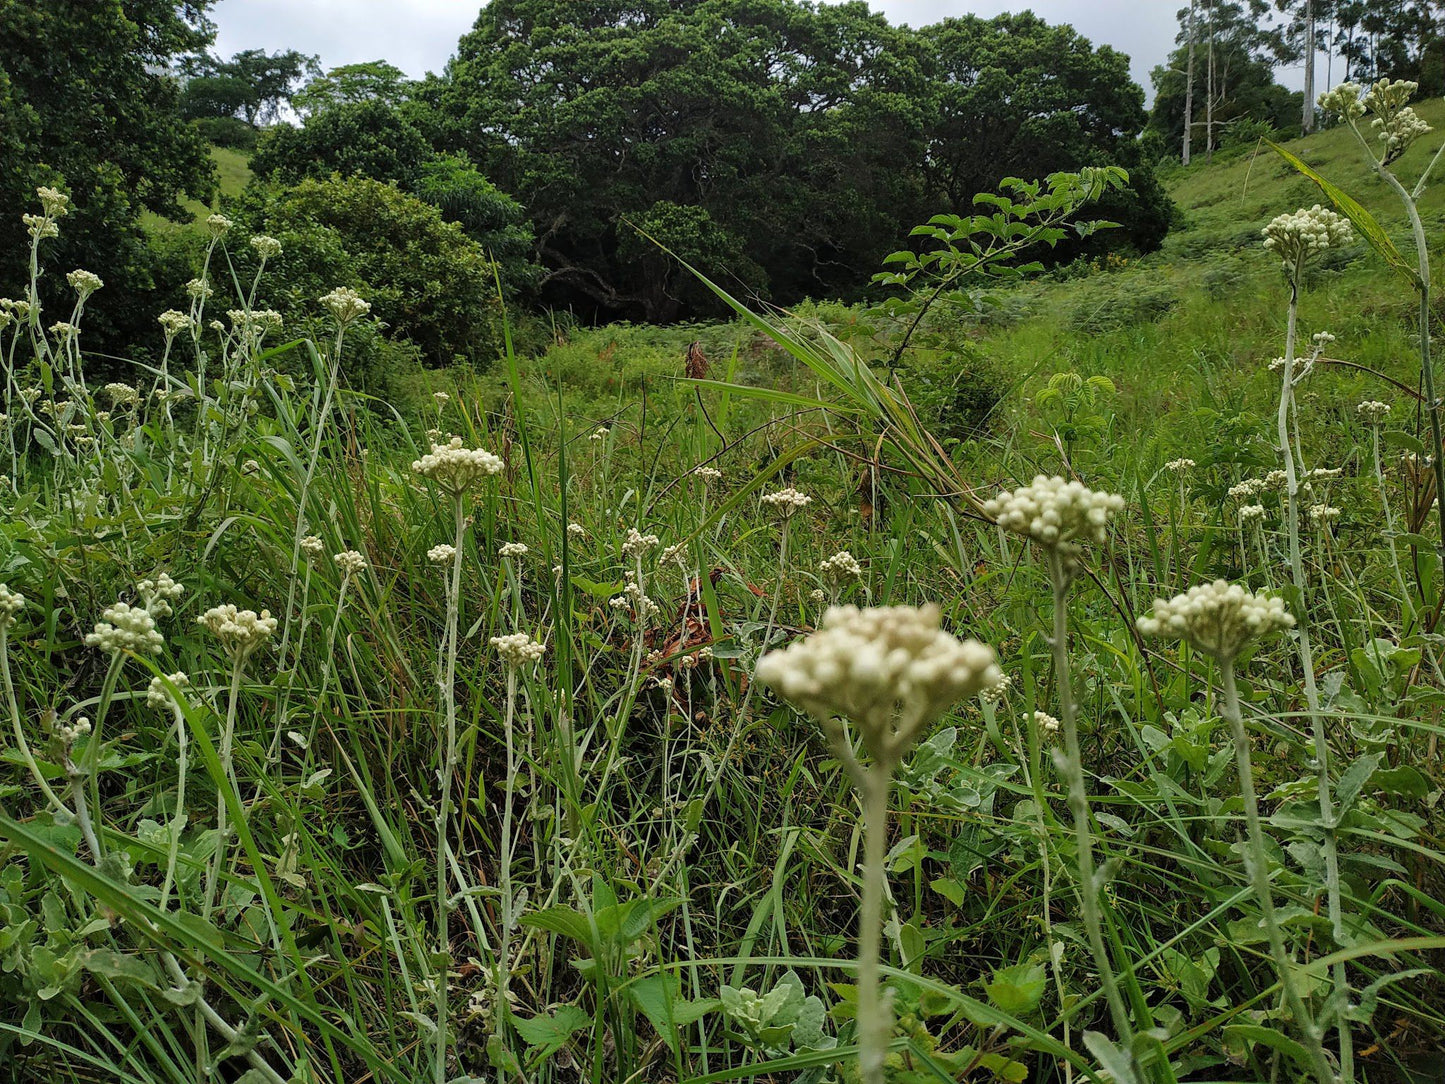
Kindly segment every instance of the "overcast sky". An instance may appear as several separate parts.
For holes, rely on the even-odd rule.
[[[454,51],[459,37],[470,28],[481,5],[479,0],[219,0],[212,13],[220,29],[215,49],[225,57],[247,48],[292,49],[319,55],[324,66],[378,59],[388,60],[414,77],[441,70]],[[1149,71],[1164,58],[1175,36],[1177,0],[920,0],[871,0],[872,8],[885,12],[892,22],[919,26],[965,12],[986,16],[1029,7],[1048,22],[1069,22],[1096,44],[1107,43],[1130,56],[1134,78],[1149,92]]]

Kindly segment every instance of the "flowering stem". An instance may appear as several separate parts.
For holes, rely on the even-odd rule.
[[[513,844],[512,814],[516,773],[513,726],[518,683],[516,666],[508,666],[504,727],[506,761],[499,863],[499,884],[502,922],[498,945],[494,1034],[505,1039],[507,1035],[510,941],[516,919],[516,901],[513,894],[511,871]],[[498,1084],[506,1084],[506,1071],[498,1066]]]
[[[1294,963],[1286,947],[1273,905],[1267,856],[1253,781],[1249,740],[1243,725],[1232,657],[1220,658],[1221,679],[1224,693],[1222,711],[1231,728],[1240,787],[1245,813],[1249,847],[1248,869],[1259,905],[1287,1004],[1302,1034],[1311,1059],[1313,1074],[1320,1084],[1335,1084],[1335,1079],[1322,1045],[1320,1030],[1298,992],[1293,973]]]
[[[188,764],[188,741],[186,721],[182,710],[178,703],[172,703],[178,747],[177,769],[178,775],[176,806],[171,826],[166,868],[157,907],[163,912],[167,909],[170,890],[173,883],[179,848],[181,831],[184,826],[185,799]]]
[[[1399,559],[1395,539],[1395,525],[1384,474],[1379,426],[1371,424],[1370,429],[1371,434],[1374,470],[1385,521],[1385,534],[1398,587],[1407,627],[1413,627],[1415,620],[1415,611],[1410,592],[1406,585]]]
[[[1098,900],[1101,885],[1094,866],[1089,803],[1086,792],[1071,683],[1067,645],[1067,592],[1071,577],[1067,564],[1069,557],[1056,547],[1048,547],[1047,559],[1054,606],[1052,648],[1066,752],[1061,763],[1068,788],[1068,803],[1074,819],[1077,858],[1079,869],[1081,912],[1118,1039],[1126,1049],[1132,1051],[1132,1027],[1112,967],[1103,936]]]
[[[218,786],[217,809],[217,842],[208,871],[203,906],[203,916],[209,921],[215,902],[220,871],[225,862],[230,831],[228,806],[220,786],[230,786],[239,799],[239,791],[234,778],[232,759],[234,730],[244,665],[244,654],[238,650],[233,656],[227,713],[219,751],[219,757],[224,778]]]
[[[864,868],[858,939],[857,1033],[859,1040],[859,1063],[863,1084],[885,1084],[884,1062],[892,1028],[890,1007],[880,995],[880,956],[889,790],[891,774],[889,766],[875,763],[862,773],[858,782],[862,793],[864,812]]]

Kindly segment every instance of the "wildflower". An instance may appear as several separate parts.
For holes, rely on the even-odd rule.
[[[788,517],[811,502],[812,498],[792,487],[787,487],[776,492],[763,495],[759,501],[784,517]]]
[[[629,528],[628,535],[621,548],[624,554],[635,559],[640,559],[649,550],[658,546],[660,541],[657,535],[653,534],[642,535],[636,528]]]
[[[22,221],[26,227],[28,235],[35,241],[59,237],[59,231],[58,226],[50,217],[26,213],[22,215]]]
[[[196,621],[219,639],[224,651],[238,664],[265,643],[276,630],[278,622],[265,608],[258,614],[251,609],[240,610],[233,604],[225,604],[208,609]]]
[[[1170,600],[1156,599],[1150,614],[1139,618],[1138,629],[1146,636],[1183,639],[1197,649],[1222,660],[1232,660],[1249,641],[1293,626],[1294,620],[1278,597],[1255,595],[1244,588],[1221,579],[1208,584],[1198,585]]]
[[[189,676],[183,672],[176,672],[164,678],[158,676],[152,678],[148,686],[146,700],[148,706],[160,710],[171,709],[178,705],[166,683],[167,681],[180,692],[190,687]]]
[[[371,309],[370,303],[364,300],[353,290],[347,287],[338,287],[321,297],[320,301],[332,314],[339,326],[343,327],[356,319],[366,315]]]
[[[1059,732],[1061,724],[1057,718],[1043,711],[1033,711],[1032,720],[1041,735],[1050,738]]]
[[[1288,483],[1288,473],[1282,469],[1277,469],[1269,472],[1262,481],[1262,489],[1284,489]]]
[[[346,550],[333,555],[333,562],[341,571],[343,575],[348,577],[362,572],[367,566],[367,561],[364,555],[354,550]]]
[[[1063,548],[1088,539],[1101,545],[1106,539],[1108,522],[1125,504],[1123,496],[1093,491],[1074,481],[1066,482],[1063,478],[1038,475],[1029,486],[1012,491],[1004,491],[984,504],[983,510],[1006,529],[1050,547]]]
[[[1228,495],[1231,499],[1244,500],[1254,496],[1265,488],[1263,482],[1258,479],[1247,479],[1229,488]]]
[[[273,237],[265,235],[256,235],[251,238],[250,243],[260,259],[264,261],[280,255],[282,251],[282,246],[280,241]]]
[[[323,541],[316,535],[307,535],[300,540],[299,547],[308,560],[313,560],[321,555],[323,551]]]
[[[863,573],[862,567],[849,551],[843,550],[824,560],[820,564],[820,572],[825,578],[835,582],[841,582],[846,579],[861,577]]]
[[[218,213],[209,215],[206,222],[209,233],[213,239],[219,239],[225,236],[232,227],[232,221],[224,215]]]
[[[443,543],[430,548],[427,552],[427,559],[434,564],[442,565],[451,563],[457,551],[453,545]]]
[[[103,281],[99,276],[89,271],[81,269],[77,269],[67,274],[67,282],[76,292],[83,303],[93,293],[103,287]]]
[[[173,611],[172,603],[178,600],[184,593],[185,589],[183,585],[178,583],[166,572],[160,572],[155,579],[142,580],[137,586],[137,590],[147,611],[156,618],[172,616]]]
[[[598,441],[605,440],[609,434],[610,430],[606,427],[600,427],[590,434],[588,439],[591,441]]]
[[[101,425],[108,425],[112,418],[112,411],[95,411],[94,417],[95,421]]]
[[[1315,347],[1316,351],[1320,351],[1325,347],[1335,342],[1336,338],[1333,334],[1323,331],[1312,334],[1312,341]]]
[[[79,334],[79,328],[72,323],[61,321],[50,326],[49,331],[58,338],[62,340],[67,340]]]
[[[1340,114],[1348,119],[1356,119],[1364,115],[1366,107],[1360,100],[1361,88],[1357,83],[1345,82],[1318,97],[1318,104],[1323,110]]]
[[[1383,424],[1391,409],[1389,404],[1375,400],[1367,400],[1358,404],[1356,408],[1357,414],[1361,421],[1370,426],[1378,426]]]
[[[1175,473],[1182,473],[1190,471],[1196,467],[1196,462],[1190,458],[1180,458],[1169,461],[1165,465],[1165,469]]]
[[[22,595],[10,589],[7,584],[0,583],[0,630],[7,629],[14,622],[16,615],[26,606],[26,600]]]
[[[77,716],[70,722],[56,720],[51,726],[52,734],[67,748],[73,746],[83,737],[92,733],[92,722],[87,716]]]
[[[117,602],[103,611],[101,620],[85,638],[85,644],[112,654],[127,652],[136,654],[157,653],[164,647],[164,637],[156,630],[155,619],[146,607],[133,607],[124,602]]]
[[[1320,502],[1309,507],[1308,514],[1311,521],[1318,526],[1322,526],[1339,518],[1341,511],[1338,507],[1330,506]]]
[[[115,406],[132,406],[138,404],[140,400],[140,396],[136,388],[127,384],[115,382],[106,384],[103,390],[111,399]]]
[[[705,645],[696,651],[695,656],[699,662],[710,661],[714,660],[714,649],[709,645]]]
[[[999,680],[993,685],[987,686],[980,690],[979,697],[981,701],[987,704],[996,704],[1003,699],[1013,684],[1012,678],[1005,674],[1000,674]]]
[[[69,212],[71,204],[69,197],[53,187],[41,186],[36,191],[44,213],[47,217],[54,218],[64,217]]]
[[[519,668],[541,658],[545,651],[545,643],[533,640],[527,633],[520,632],[506,635],[492,637],[489,642],[496,650],[506,665],[511,668]]]
[[[1242,524],[1264,519],[1266,510],[1262,504],[1251,504],[1240,506],[1237,512],[1239,520]]]
[[[1263,230],[1265,248],[1279,256],[1284,267],[1292,270],[1310,257],[1329,248],[1337,248],[1352,242],[1353,233],[1348,219],[1317,204],[1312,207],[1277,216]]]
[[[570,522],[566,529],[568,534],[575,539],[580,539],[585,536],[586,532],[584,527],[580,524],[575,522]]]
[[[1318,481],[1332,481],[1341,477],[1343,473],[1343,468],[1313,468],[1304,475],[1305,482]]]
[[[864,744],[879,765],[891,766],[952,702],[998,684],[1002,676],[992,649],[974,640],[960,641],[941,628],[941,610],[934,604],[918,607],[829,607],[817,632],[760,658],[754,676],[818,720],[836,743],[842,736],[834,716],[846,716],[857,725]]]
[[[665,695],[669,695],[673,691],[674,685],[673,679],[666,677],[660,677],[656,679],[656,687]]]
[[[518,542],[508,542],[501,545],[499,549],[499,555],[504,558],[519,558],[524,557],[528,554],[529,550],[525,544]]]
[[[500,473],[504,465],[500,458],[484,450],[463,448],[461,437],[454,437],[446,444],[433,444],[431,453],[411,463],[413,471],[434,481],[444,491],[454,496],[459,496],[486,478]]]
[[[817,604],[823,604],[827,599],[827,595],[822,589],[814,589],[809,592],[809,600]]]
[[[197,301],[206,299],[211,295],[212,290],[208,283],[201,279],[193,278],[187,282],[185,289],[189,297]]]
[[[664,548],[660,555],[660,561],[665,564],[672,563],[681,568],[686,568],[688,555],[688,550],[685,543],[680,542]]]
[[[697,468],[693,473],[705,483],[709,483],[717,481],[722,478],[722,471],[716,468],[705,466]]]
[[[444,408],[450,400],[450,395],[444,391],[437,391],[433,393],[433,398],[439,410]]]

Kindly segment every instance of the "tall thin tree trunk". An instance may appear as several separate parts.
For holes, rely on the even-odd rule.
[[[1315,84],[1316,32],[1313,0],[1306,0],[1304,20],[1304,85],[1302,119],[1302,134],[1308,134],[1313,131],[1315,111]]]
[[[1193,119],[1193,103],[1196,35],[1195,30],[1195,14],[1196,0],[1190,0],[1187,31],[1188,39],[1188,49],[1186,71],[1186,86],[1184,123],[1182,149],[1182,164],[1187,167],[1190,162]]]
[[[1206,160],[1212,163],[1212,154],[1214,147],[1214,123],[1213,118],[1215,99],[1215,61],[1214,52],[1215,32],[1213,0],[1210,0],[1208,11],[1208,29],[1209,35],[1207,55],[1206,116]]]

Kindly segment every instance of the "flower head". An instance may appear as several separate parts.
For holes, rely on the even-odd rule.
[[[1370,426],[1381,426],[1391,411],[1391,405],[1377,400],[1367,400],[1360,403],[1356,406],[1357,415],[1361,421]]]
[[[49,218],[60,218],[69,213],[71,202],[68,196],[53,187],[41,186],[36,191],[41,204],[43,213]]]
[[[226,604],[209,609],[197,619],[198,623],[214,635],[221,643],[223,650],[236,662],[241,662],[267,641],[277,628],[279,622],[264,609],[259,614],[250,609],[240,610],[233,604]]]
[[[11,590],[6,584],[0,584],[0,630],[7,629],[14,622],[16,615],[26,606],[26,600],[20,593]]]
[[[118,382],[113,382],[105,385],[103,390],[116,407],[137,405],[140,400],[140,394],[134,386]]]
[[[102,619],[85,638],[86,644],[112,654],[126,652],[137,654],[157,654],[164,645],[164,639],[156,628],[154,615],[145,607],[133,607],[124,602],[116,602],[102,612]]]
[[[1138,618],[1138,629],[1147,636],[1184,640],[1200,651],[1222,659],[1232,659],[1250,641],[1293,626],[1294,620],[1278,597],[1255,595],[1239,585],[1218,580],[1211,583],[1198,585],[1170,600],[1156,599],[1150,614]]]
[[[430,548],[427,553],[427,557],[430,562],[440,565],[451,564],[456,554],[456,548],[449,544],[443,543]]]
[[[983,509],[1005,529],[1050,547],[1062,548],[1086,541],[1102,544],[1106,540],[1109,520],[1125,505],[1123,496],[1090,490],[1079,482],[1038,475],[1030,485],[1013,491],[1004,491],[983,504]]]
[[[179,705],[167,685],[167,681],[183,695],[185,689],[189,688],[190,682],[188,675],[183,672],[176,672],[164,678],[158,676],[152,678],[148,686],[146,700],[148,706],[160,710],[170,709]]]
[[[1342,513],[1340,508],[1322,503],[1318,503],[1310,506],[1308,513],[1311,522],[1318,526],[1323,526],[1338,519]]]
[[[862,567],[849,551],[843,550],[820,562],[820,572],[824,578],[834,582],[843,582],[844,580],[861,577],[863,573]]]
[[[324,548],[322,540],[317,535],[306,535],[299,541],[299,548],[310,562],[322,554]]]
[[[333,562],[341,571],[343,575],[348,577],[362,572],[367,566],[367,561],[364,555],[354,550],[346,550],[333,555]]]
[[[1186,473],[1196,467],[1196,461],[1190,458],[1180,458],[1169,461],[1165,465],[1165,469],[1175,473]]]
[[[1048,737],[1055,735],[1060,731],[1061,723],[1057,718],[1043,711],[1034,711],[1031,717],[1041,736]]]
[[[434,444],[430,453],[412,462],[412,471],[434,481],[443,491],[458,497],[485,479],[501,472],[504,466],[503,461],[492,453],[484,450],[463,448],[462,437],[452,437],[447,444]]]
[[[841,736],[833,717],[844,716],[856,723],[865,744],[877,762],[891,765],[946,708],[959,699],[998,684],[1002,676],[992,649],[974,640],[958,640],[941,628],[941,612],[935,604],[918,607],[899,606],[862,609],[853,606],[829,607],[817,632],[760,658],[755,677],[823,723],[833,741]]]
[[[520,632],[506,635],[492,637],[489,642],[496,650],[507,666],[511,668],[519,668],[542,657],[545,651],[545,643],[533,640],[527,633]]]
[[[321,303],[329,310],[339,326],[344,326],[370,312],[371,305],[349,287],[337,287],[320,298]]]
[[[1240,505],[1237,511],[1238,518],[1241,523],[1253,522],[1264,518],[1266,510],[1262,504]]]
[[[67,274],[67,282],[76,292],[82,302],[95,292],[103,287],[103,281],[99,276],[89,271],[81,269],[77,269]]]
[[[146,609],[155,617],[169,617],[173,612],[172,603],[178,600],[184,593],[185,589],[183,585],[176,582],[167,572],[161,572],[153,579],[142,580],[136,587]]]
[[[624,554],[629,557],[639,559],[646,553],[660,544],[660,540],[656,534],[642,534],[635,528],[629,528],[627,536],[621,547]]]
[[[499,555],[504,558],[521,558],[526,556],[529,551],[528,547],[523,543],[517,542],[508,542],[502,544],[499,549]]]
[[[1265,248],[1280,257],[1283,267],[1292,270],[1309,258],[1330,248],[1337,248],[1353,242],[1353,232],[1348,219],[1317,204],[1312,207],[1277,216],[1262,230]]]
[[[761,503],[785,518],[790,516],[804,507],[812,501],[811,497],[790,486],[776,492],[763,495],[760,499]]]
[[[233,226],[232,221],[224,215],[217,213],[212,213],[206,220],[208,231],[213,239],[219,239],[225,236]]]
[[[280,241],[273,237],[265,235],[254,235],[249,242],[261,260],[267,260],[280,255],[282,251],[282,245]]]

